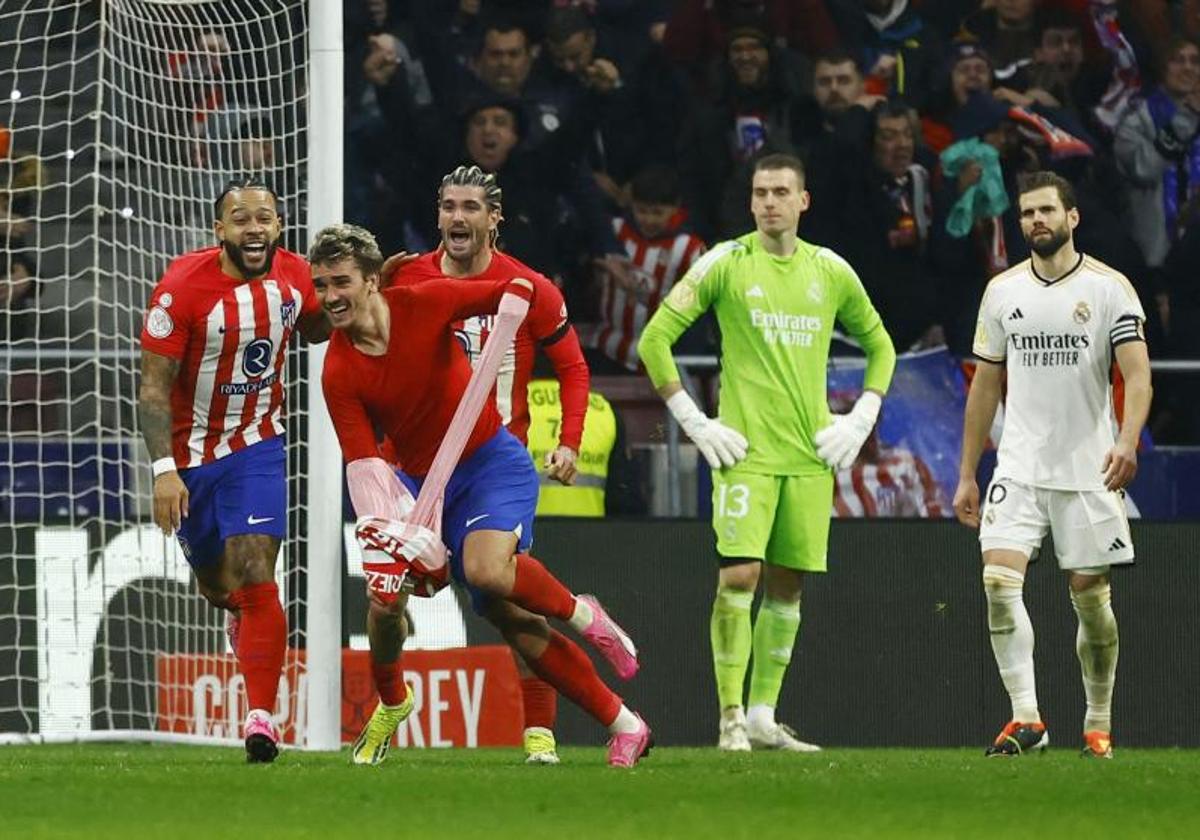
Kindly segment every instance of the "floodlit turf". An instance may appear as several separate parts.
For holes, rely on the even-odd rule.
[[[633,773],[607,769],[600,749],[566,749],[559,767],[525,767],[517,750],[395,752],[381,768],[351,767],[347,756],[286,752],[274,766],[245,766],[238,752],[222,749],[151,745],[0,747],[0,836],[7,838],[56,837],[261,837],[566,838],[667,838],[880,837],[1069,836],[1075,838],[1200,836],[1200,752],[1120,750],[1114,762],[1085,761],[1066,748],[1017,760],[983,760],[979,750],[829,750],[818,755],[723,755],[712,749],[658,749]]]

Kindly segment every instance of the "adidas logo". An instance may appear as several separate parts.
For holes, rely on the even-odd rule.
[[[1016,320],[1024,318],[1023,314],[1019,308],[1017,308],[1009,315],[1008,320]]]
[[[755,285],[746,292],[746,297],[756,297],[760,298],[765,296],[765,294],[759,285]]]
[[[1114,551],[1123,549],[1127,547],[1123,540],[1117,537],[1108,548],[1109,551]]]

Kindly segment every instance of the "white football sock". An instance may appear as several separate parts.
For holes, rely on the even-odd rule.
[[[594,618],[594,613],[588,604],[577,596],[574,601],[574,610],[571,616],[568,620],[568,624],[577,632],[581,632],[591,625]]]
[[[756,704],[750,706],[747,711],[747,726],[759,731],[768,731],[774,728],[776,724],[775,717],[775,707],[764,704]]]
[[[1119,638],[1117,625],[1111,602],[1111,586],[1107,583],[1079,592],[1072,590],[1070,596],[1079,621],[1077,636],[1077,653],[1080,661],[1087,706],[1084,727],[1084,732],[1095,730],[1111,733],[1111,705],[1119,648]]]
[[[630,734],[638,731],[642,724],[635,714],[622,704],[617,716],[608,728],[611,734]]]
[[[988,621],[992,648],[1001,678],[1011,700],[1013,720],[1027,723],[1040,721],[1036,692],[1033,652],[1034,648],[1034,634],[1031,622],[1023,600],[1024,575],[1014,569],[994,564],[986,564],[983,571],[983,582],[988,604]]]

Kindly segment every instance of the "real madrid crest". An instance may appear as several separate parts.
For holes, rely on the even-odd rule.
[[[674,305],[681,309],[687,309],[693,306],[696,300],[696,291],[694,281],[686,279],[676,285],[669,294],[669,298]]]
[[[1077,303],[1073,313],[1073,319],[1078,324],[1086,324],[1090,319],[1091,315],[1090,308],[1086,302],[1081,301]]]
[[[819,281],[813,280],[808,287],[807,292],[807,297],[815,304],[819,304],[823,301],[824,293]]]

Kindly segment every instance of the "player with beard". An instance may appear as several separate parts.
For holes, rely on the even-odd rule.
[[[285,356],[290,336],[297,327],[308,341],[326,340],[330,328],[315,295],[306,259],[279,247],[281,228],[274,191],[254,177],[230,181],[215,201],[214,231],[219,244],[182,255],[171,262],[152,294],[143,326],[138,420],[153,464],[153,518],[168,537],[174,532],[195,574],[200,592],[213,605],[229,611],[229,635],[246,686],[250,709],[243,731],[248,762],[272,762],[277,754],[279,733],[271,718],[286,648],[286,621],[275,582],[275,561],[288,526],[283,417]]]
[[[391,280],[397,286],[446,277],[472,282],[490,282],[524,276],[536,285],[533,305],[503,360],[495,388],[496,404],[505,427],[526,446],[530,421],[527,394],[536,352],[540,349],[552,363],[560,385],[562,416],[558,447],[546,456],[547,478],[571,485],[576,477],[575,464],[582,437],[589,390],[589,372],[575,331],[568,319],[565,302],[557,287],[547,278],[494,246],[502,213],[502,192],[494,177],[475,166],[459,166],[444,178],[438,195],[438,224],[442,239],[439,249],[402,264]],[[556,691],[529,669],[522,658],[517,657],[520,672],[525,723],[524,744],[528,763],[555,764],[559,763],[553,732],[557,709]],[[493,315],[467,318],[453,326],[473,365],[478,360],[490,335]]]
[[[1083,734],[1083,756],[1112,758],[1111,707],[1118,652],[1118,630],[1111,602],[1110,567],[1135,559],[1121,491],[1137,474],[1137,442],[1150,407],[1151,389],[1143,311],[1133,287],[1124,276],[1074,248],[1073,233],[1080,219],[1071,184],[1053,173],[1039,172],[1022,177],[1019,200],[1021,230],[1032,252],[1031,258],[996,276],[988,285],[981,306],[973,345],[979,363],[966,404],[959,483],[953,504],[961,523],[979,529],[991,643],[999,672],[1012,704],[1012,718],[985,753],[990,756],[1016,756],[1046,748],[1049,738],[1038,707],[1033,660],[1034,632],[1022,597],[1025,573],[1048,532],[1052,533],[1057,563],[1068,575],[1070,596],[1078,619],[1077,647],[1086,701]],[[1003,374],[1007,373],[1006,412],[995,471],[981,511],[975,472],[1000,399]],[[1125,382],[1123,413],[1116,437],[1110,377],[1114,357]]]

